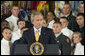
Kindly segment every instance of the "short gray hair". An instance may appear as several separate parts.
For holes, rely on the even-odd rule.
[[[33,21],[35,16],[38,15],[44,16],[41,14],[43,13],[37,12],[36,11],[32,13],[31,16],[31,23]]]

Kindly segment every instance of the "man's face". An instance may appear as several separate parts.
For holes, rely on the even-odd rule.
[[[36,28],[38,29],[42,27],[43,20],[43,16],[41,15],[38,15],[34,16],[34,21],[33,19],[32,23],[35,27]]]
[[[13,15],[17,17],[19,13],[19,8],[14,6],[11,11]]]
[[[68,26],[68,21],[66,19],[62,19],[61,17],[60,21],[62,25],[62,28],[64,28]]]
[[[80,13],[84,13],[84,4],[81,4],[80,7]]]
[[[50,21],[54,19],[54,17],[52,13],[50,12],[48,12],[47,16],[47,20]]]
[[[18,28],[21,29],[24,27],[25,27],[25,21],[21,21],[19,22],[18,23]]]
[[[66,15],[70,13],[71,11],[71,9],[69,5],[67,4],[66,3],[63,7],[63,14]]]
[[[84,17],[82,16],[78,16],[76,19],[78,25],[81,26],[84,24]]]
[[[60,24],[56,23],[54,24],[53,25],[53,32],[56,34],[60,33],[62,28]]]

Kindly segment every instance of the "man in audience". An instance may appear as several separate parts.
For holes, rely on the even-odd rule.
[[[10,42],[11,38],[11,34],[12,36],[11,31],[11,29],[7,27],[2,30],[2,35],[3,37],[1,41],[1,55],[10,55],[11,53],[10,54],[10,49],[12,45],[11,40]]]
[[[62,26],[60,22],[54,22],[53,27],[53,31],[56,37],[56,41],[59,46],[59,47],[61,51],[61,55],[70,55],[71,53],[71,42],[69,38],[61,33]]]
[[[16,31],[18,29],[17,22],[19,18],[18,17],[19,11],[19,7],[17,6],[13,6],[11,10],[12,14],[10,17],[9,17],[5,19],[9,22],[10,28],[14,31]]]
[[[79,12],[80,13],[84,13],[84,3],[83,1],[80,5]]]
[[[66,3],[65,5],[64,3],[63,10],[61,17],[64,17],[62,16],[67,17],[68,21],[69,21],[68,28],[73,31],[74,31],[74,32],[79,30],[78,25],[75,20],[76,19],[71,13],[72,9],[71,11],[71,7],[70,4]]]
[[[5,27],[9,27],[9,25],[8,21],[4,20],[1,22],[1,32]],[[1,40],[2,38],[2,33],[1,35]]]
[[[82,36],[82,41],[81,42],[84,46],[84,14],[83,13],[79,13],[76,18],[77,23],[79,26],[79,30],[80,28],[79,32],[81,32]]]
[[[63,34],[71,39],[72,39],[72,38],[73,30],[72,32],[69,28],[68,30],[68,23],[69,23],[67,18],[66,17],[62,17],[61,16],[60,21],[62,25],[62,30],[61,31]]]

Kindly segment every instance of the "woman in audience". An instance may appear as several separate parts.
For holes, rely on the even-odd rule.
[[[74,32],[73,34],[73,38],[74,48],[72,52],[74,52],[71,54],[76,55],[84,55],[84,47],[81,43],[80,41],[82,40],[82,36],[80,32]]]

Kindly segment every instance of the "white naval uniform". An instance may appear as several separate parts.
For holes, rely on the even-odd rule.
[[[63,34],[71,39],[72,39],[72,37],[73,31],[72,31],[66,27],[61,30],[61,31]]]
[[[53,20],[49,22],[48,27],[48,28],[52,29],[53,25],[53,23],[56,21]]]
[[[10,28],[14,31],[16,31],[18,29],[17,22],[19,18],[14,16],[14,15],[9,16],[11,17],[6,18],[6,19],[9,23]]]
[[[14,42],[15,41],[21,38],[23,36],[20,34],[21,30],[20,29],[16,30],[18,31],[12,32],[12,36],[11,41],[13,44]]]
[[[79,44],[76,44],[75,51],[74,50],[74,55],[84,55],[84,47],[81,43],[77,43]]]
[[[1,55],[10,55],[10,50],[9,41],[4,39],[4,37],[1,41]]]

